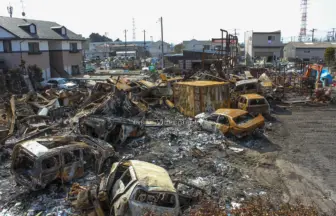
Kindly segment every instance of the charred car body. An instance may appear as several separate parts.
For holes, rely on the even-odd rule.
[[[143,215],[149,212],[159,215],[180,215],[181,211],[181,203],[184,208],[186,204],[192,204],[193,201],[198,201],[204,191],[202,189],[180,182],[173,183],[167,171],[161,167],[150,163],[134,160],[130,160],[112,164],[110,175],[106,178],[102,178],[99,187],[80,192],[74,205],[85,212],[84,215],[93,215],[95,214],[99,216],[110,215],[120,216],[129,215],[135,216],[139,215]],[[198,194],[194,193],[193,197],[186,195],[182,196],[175,187],[186,185],[194,189]]]
[[[218,130],[224,134],[230,134],[235,136],[239,138],[243,137],[258,131],[262,132],[264,127],[265,121],[262,115],[259,115],[255,117],[251,115],[246,111],[238,109],[219,109],[214,112],[209,114],[203,113],[199,114],[195,117],[202,128],[208,131],[214,132],[214,131]]]
[[[79,119],[79,129],[81,133],[87,135],[104,140],[113,144],[121,144],[125,142],[129,137],[132,138],[138,137],[144,135],[145,131],[142,125],[136,122],[141,122],[140,120],[138,121],[124,118],[120,117],[116,118],[112,117],[96,116],[92,115],[90,116],[86,116]]]
[[[115,156],[115,152],[112,146],[106,142],[85,136],[68,136],[64,137],[43,137],[19,143],[14,147],[12,158],[11,171],[17,183],[28,187],[33,190],[37,190],[43,188],[52,181],[59,179],[66,182],[76,178],[82,177],[87,170],[92,170],[97,173],[101,173],[106,166],[108,167],[116,160]]]

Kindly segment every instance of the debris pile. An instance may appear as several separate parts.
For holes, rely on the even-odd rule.
[[[283,101],[283,88],[288,92],[288,85],[284,78],[282,85],[277,84],[272,76],[265,73],[255,78],[247,71],[245,75],[224,73],[213,66],[209,72],[202,71],[183,77],[174,77],[161,73],[151,77],[145,76],[135,79],[131,75],[122,77],[110,77],[103,82],[96,82],[93,87],[79,87],[71,90],[57,89],[38,90],[36,82],[30,91],[8,92],[1,97],[0,110],[0,184],[0,215],[123,215],[129,210],[141,216],[148,208],[160,213],[178,215],[180,211],[187,212],[202,199],[213,199],[220,205],[225,206],[228,197],[234,198],[233,202],[240,202],[265,191],[251,177],[244,175],[243,162],[236,158],[243,157],[247,149],[258,148],[258,140],[267,139],[264,128],[270,130],[268,120],[275,105]],[[318,101],[331,100],[331,92],[316,89],[315,94]]]

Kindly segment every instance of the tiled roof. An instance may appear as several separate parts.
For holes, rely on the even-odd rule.
[[[35,20],[18,18],[12,18],[8,17],[0,16],[0,27],[1,27],[18,37],[22,39],[43,39],[66,40],[84,40],[86,39],[81,36],[76,34],[68,29],[66,31],[66,36],[64,36],[58,33],[54,30],[53,31],[52,27],[60,27],[61,25],[57,23],[48,21]],[[35,24],[36,26],[37,34],[34,35],[29,33],[19,26],[28,25],[30,24]]]

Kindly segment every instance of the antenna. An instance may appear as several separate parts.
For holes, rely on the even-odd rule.
[[[133,41],[136,41],[136,31],[135,20],[136,19],[132,18],[133,26]]]
[[[13,10],[13,8],[9,2],[9,7],[8,5],[7,10],[11,18],[12,18]]]
[[[307,30],[307,16],[308,4],[308,0],[301,0],[301,26],[299,36],[299,41],[301,41],[305,38],[306,38],[307,34],[306,36]]]
[[[24,11],[24,5],[23,0],[20,0],[22,8],[22,16],[25,17],[26,13]]]

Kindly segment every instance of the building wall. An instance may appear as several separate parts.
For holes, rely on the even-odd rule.
[[[150,48],[148,50],[150,53],[152,57],[160,58],[162,55],[162,42],[160,41],[158,41],[154,43],[153,42]],[[171,52],[171,48],[170,44],[166,43],[165,41],[164,43],[164,53],[169,53]]]
[[[73,66],[78,65],[81,69],[82,59],[82,54],[81,52],[75,53],[71,53],[68,51],[64,51],[62,52],[63,58],[64,70],[66,71],[71,75],[73,75],[72,67],[70,66]]]
[[[271,34],[265,33],[253,33],[252,40],[253,47],[254,46],[281,46],[283,45],[281,41],[281,33],[275,33]],[[270,36],[274,36],[275,40],[269,41],[268,38]]]
[[[253,57],[252,50],[252,31],[248,31],[246,32],[245,32],[244,36],[245,52],[245,56],[246,60],[251,61],[252,55]]]
[[[296,55],[298,58],[305,59],[324,59],[325,48],[296,48]]]
[[[62,50],[66,50],[69,51],[70,49],[70,43],[77,43],[77,49],[81,50],[82,48],[82,42],[78,41],[62,41]]]

